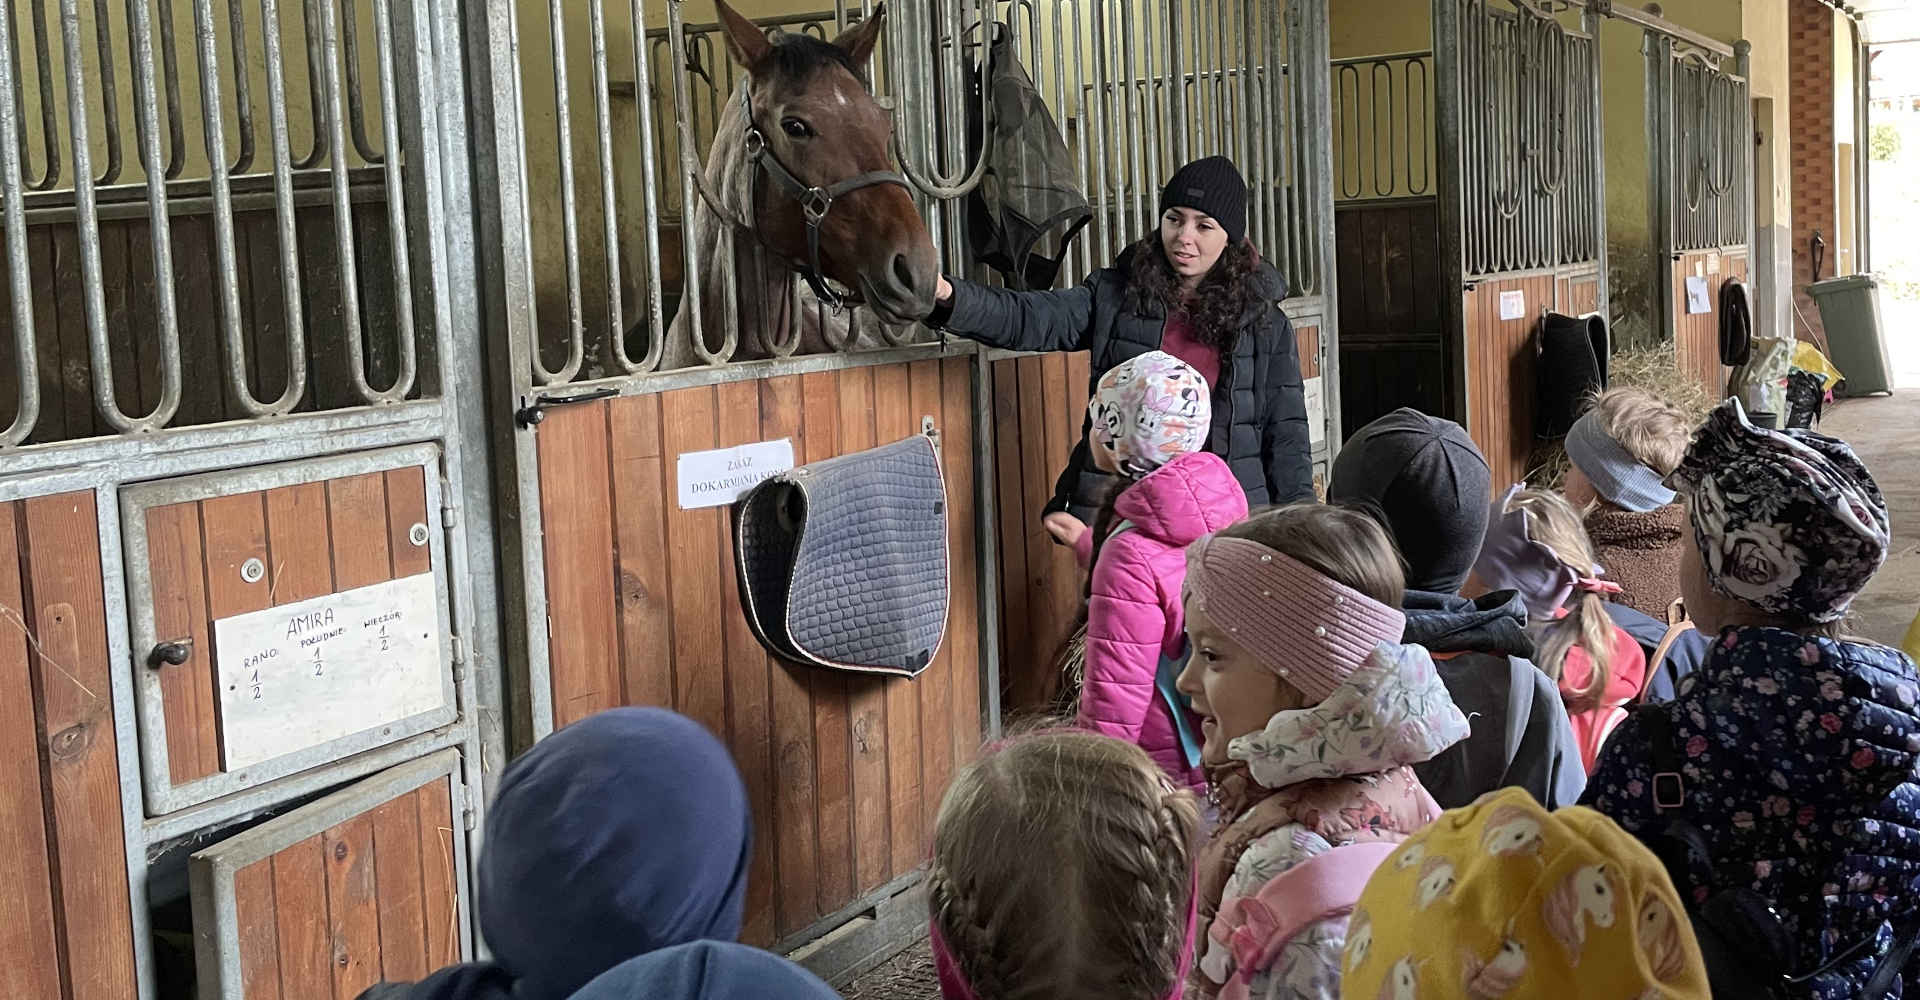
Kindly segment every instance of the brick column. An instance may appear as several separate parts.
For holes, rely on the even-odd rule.
[[[1829,244],[1822,263],[1822,277],[1834,274],[1837,228],[1835,142],[1834,11],[1817,0],[1785,0],[1789,5],[1789,96],[1793,294],[1801,316],[1815,330],[1824,333],[1817,306],[1804,290],[1810,279],[1812,263],[1811,237],[1817,229]],[[1805,327],[1796,321],[1795,330],[1805,339]]]

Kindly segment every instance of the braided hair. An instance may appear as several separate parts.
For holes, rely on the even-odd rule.
[[[1078,730],[1050,729],[1015,738],[959,773],[946,794],[936,823],[934,857],[928,876],[931,917],[979,1000],[1164,1000],[1178,985],[1192,893],[1192,854],[1198,826],[1197,806],[1191,793],[1173,786],[1143,750],[1131,744]]]

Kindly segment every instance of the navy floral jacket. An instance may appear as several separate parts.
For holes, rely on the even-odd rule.
[[[1583,800],[1637,835],[1658,833],[1675,814],[1696,824],[1710,841],[1711,870],[1675,874],[1680,891],[1702,901],[1710,892],[1744,886],[1771,900],[1800,948],[1790,964],[1795,973],[1811,970],[1864,939],[1875,943],[1860,956],[1805,984],[1800,995],[1818,1000],[1855,997],[1896,933],[1920,915],[1920,681],[1912,661],[1895,649],[1766,629],[1740,629],[1721,633],[1702,669],[1682,681],[1675,701],[1643,710],[1616,730],[1603,750]],[[1666,714],[1676,749],[1683,755],[1684,805],[1663,814],[1655,809],[1646,711]],[[1919,951],[1889,996],[1920,997]]]

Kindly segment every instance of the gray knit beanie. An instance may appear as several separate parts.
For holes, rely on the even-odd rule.
[[[1381,519],[1408,564],[1408,589],[1455,595],[1463,588],[1484,539],[1491,501],[1491,473],[1488,463],[1463,427],[1453,422],[1402,407],[1364,427],[1349,439],[1336,458],[1328,487],[1329,501],[1363,508]]]

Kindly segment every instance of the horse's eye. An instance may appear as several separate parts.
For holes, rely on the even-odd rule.
[[[781,128],[788,136],[796,139],[812,137],[815,133],[805,122],[789,116],[781,121]]]

